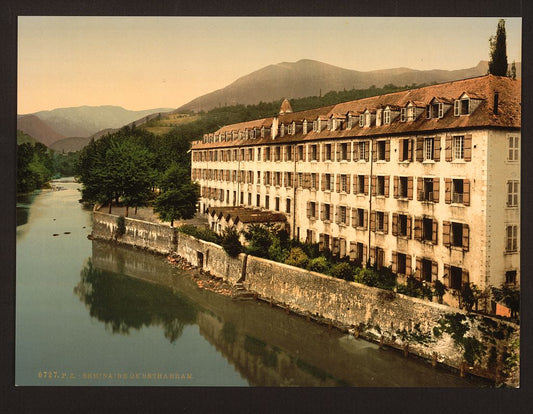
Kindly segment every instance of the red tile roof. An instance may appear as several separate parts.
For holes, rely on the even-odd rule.
[[[388,106],[395,108],[404,107],[410,100],[424,106],[435,97],[442,102],[450,103],[457,99],[465,92],[470,97],[481,100],[480,104],[470,115],[454,116],[453,106],[446,112],[443,118],[426,119],[425,115],[418,116],[415,121],[400,122],[399,116],[388,125],[361,127],[356,124],[350,129],[324,130],[314,133],[310,127],[305,135],[301,131],[294,135],[277,136],[273,141],[270,135],[264,138],[213,143],[204,143],[200,141],[193,144],[193,149],[200,149],[280,143],[304,142],[323,139],[376,136],[451,129],[496,127],[503,128],[521,128],[521,80],[491,75],[478,77],[450,82],[351,101],[305,111],[296,112],[279,116],[279,123],[287,124],[295,120],[304,120],[313,121],[319,116],[330,116],[334,114],[359,113],[368,108],[376,108]],[[260,125],[271,125],[273,118],[264,119],[226,126],[216,132]],[[498,114],[493,114],[494,92],[499,92]]]

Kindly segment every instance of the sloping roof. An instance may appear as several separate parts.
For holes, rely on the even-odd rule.
[[[255,223],[271,223],[286,222],[287,220],[285,214],[278,212],[274,212],[263,210],[246,207],[236,206],[229,206],[225,207],[209,207],[207,211],[211,216],[224,217],[228,220],[232,219],[235,223],[239,221],[246,224]]]
[[[355,126],[350,129],[325,130],[318,132],[309,131],[305,136],[301,130],[295,135],[284,134],[284,137],[276,137],[274,142],[270,136],[258,139],[215,143],[194,143],[193,149],[213,148],[300,142],[337,138],[366,137],[438,130],[487,127],[520,128],[521,124],[521,81],[489,74],[484,76],[434,85],[367,98],[285,115],[280,115],[279,120],[287,124],[293,120],[304,119],[312,120],[320,116],[328,117],[333,114],[362,113],[365,109],[389,106],[393,108],[404,107],[410,100],[424,105],[429,104],[434,97],[445,102],[452,102],[465,92],[470,96],[481,100],[479,106],[469,116],[454,116],[453,110],[447,111],[443,118],[428,118],[421,116],[414,121],[401,122],[398,118],[386,125],[363,127]],[[498,114],[493,114],[494,92],[499,92]],[[255,122],[272,123],[272,118],[265,119],[242,124],[249,124]],[[235,129],[238,124],[221,128]]]

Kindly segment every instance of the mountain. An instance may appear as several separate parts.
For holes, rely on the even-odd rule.
[[[488,61],[480,61],[475,67],[457,70],[416,70],[408,68],[397,68],[364,72],[342,68],[317,61],[305,59],[295,62],[284,62],[267,66],[240,78],[226,87],[199,97],[178,108],[175,112],[208,110],[220,106],[239,104],[255,104],[261,101],[268,102],[284,98],[298,98],[323,94],[332,91],[338,91],[354,89],[365,89],[372,85],[381,87],[387,84],[404,85],[428,83],[438,83],[478,76],[486,74],[488,70]],[[521,77],[521,63],[516,63],[517,77]]]
[[[36,140],[48,146],[54,142],[65,138],[65,136],[59,133],[38,117],[33,114],[18,116],[17,121],[17,129],[32,137]]]
[[[89,137],[69,137],[55,142],[50,145],[50,149],[62,153],[75,152],[80,150],[84,147],[89,143],[90,139]]]
[[[87,106],[64,108],[60,108],[49,111],[42,111],[31,114],[42,120],[52,129],[56,131],[61,135],[57,140],[67,137],[88,137],[104,129],[111,128],[118,128],[142,118],[155,113],[172,111],[172,108],[159,108],[137,111],[133,111],[127,110],[121,107],[108,105],[106,106]],[[34,134],[29,134],[31,135],[37,138]]]

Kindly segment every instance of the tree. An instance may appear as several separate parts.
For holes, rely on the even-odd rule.
[[[490,49],[489,72],[490,74],[500,76],[506,76],[508,67],[506,49],[506,41],[505,20],[500,18],[497,28],[496,35],[489,38]]]
[[[499,302],[503,304],[510,309],[511,317],[514,318],[518,316],[520,305],[520,292],[519,288],[509,284],[504,283],[498,288],[492,288],[492,293],[495,301]]]
[[[154,203],[154,212],[158,213],[160,218],[165,221],[170,221],[172,227],[174,220],[180,219],[189,219],[194,216],[199,195],[199,186],[195,183],[191,182],[188,170],[174,162],[164,174],[159,183],[161,193],[156,199]]]
[[[510,75],[510,76],[514,81],[516,78],[516,67],[515,62],[514,60],[511,66]]]
[[[236,257],[240,253],[241,253],[243,249],[240,240],[239,234],[234,227],[229,227],[224,230],[222,236],[221,245],[227,254],[231,257]]]

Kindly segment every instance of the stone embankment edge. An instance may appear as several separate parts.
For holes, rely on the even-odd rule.
[[[519,387],[519,367],[507,368],[507,374],[504,378],[500,372],[505,368],[505,356],[513,352],[519,352],[513,344],[518,342],[520,328],[515,324],[481,315],[467,313],[459,309],[356,283],[349,282],[281,263],[243,254],[233,258],[229,257],[219,245],[201,240],[179,232],[175,228],[155,223],[125,217],[126,232],[121,237],[116,234],[118,216],[94,210],[93,215],[93,227],[92,238],[106,240],[143,249],[160,254],[176,254],[195,266],[233,285],[241,284],[258,298],[285,310],[348,332],[381,345],[402,350],[405,356],[411,354],[432,361],[433,365],[442,364],[450,368],[486,378],[515,387]],[[439,337],[434,336],[435,328],[451,317],[462,320],[468,329],[463,338],[486,346],[477,364],[467,365],[463,356],[464,346],[451,338],[454,332],[441,333]]]

